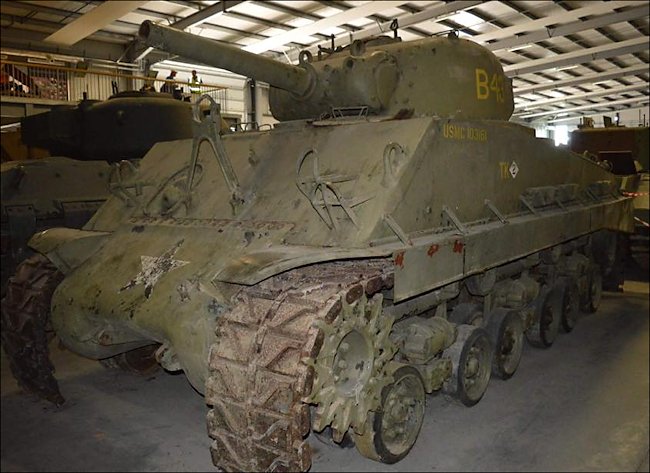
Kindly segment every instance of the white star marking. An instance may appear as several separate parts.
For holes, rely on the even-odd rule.
[[[145,285],[145,297],[150,298],[153,288],[160,278],[166,273],[176,268],[189,264],[189,261],[186,261],[173,259],[173,257],[180,247],[184,240],[180,240],[175,246],[168,250],[160,256],[156,257],[146,256],[141,256],[141,262],[142,270],[130,281],[117,292],[121,292],[139,284]]]

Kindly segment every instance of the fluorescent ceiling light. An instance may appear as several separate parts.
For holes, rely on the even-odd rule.
[[[478,17],[469,12],[465,11],[460,11],[448,17],[449,19],[463,26],[468,28],[472,28],[478,25],[485,24],[485,20]]]
[[[523,45],[515,46],[507,49],[507,51],[511,52],[518,51],[524,49],[529,48],[533,46],[533,44],[525,44]]]
[[[576,68],[579,66],[577,65],[569,65],[571,66],[557,67],[556,67],[551,70],[559,71],[557,72],[562,71]]]

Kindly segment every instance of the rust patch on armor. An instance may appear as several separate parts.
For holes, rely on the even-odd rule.
[[[439,245],[437,244],[432,244],[429,248],[427,252],[427,254],[430,258],[431,257],[439,250]]]

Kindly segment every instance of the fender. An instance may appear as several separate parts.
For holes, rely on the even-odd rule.
[[[273,246],[262,250],[246,253],[230,260],[213,278],[211,282],[221,282],[248,285],[253,285],[263,280],[285,271],[310,264],[337,260],[387,257],[393,254],[394,249],[386,246],[374,248],[370,247],[362,248],[342,249],[302,246]]]
[[[28,242],[28,246],[48,257],[52,262],[63,274],[67,274],[80,265],[102,247],[104,242],[111,233],[107,232],[90,231],[67,228],[51,228],[33,235]]]
[[[521,214],[505,222],[492,222],[470,226],[464,235],[453,231],[442,233],[432,232],[413,239],[411,246],[396,242],[374,247],[342,249],[302,246],[275,246],[242,254],[229,260],[225,265],[212,279],[213,283],[221,282],[245,285],[252,285],[285,271],[310,264],[349,259],[393,257],[395,266],[395,300],[399,301],[435,289],[434,281],[452,283],[472,274],[480,273],[489,267],[506,263],[512,259],[511,255],[488,250],[487,245],[494,240],[511,241],[507,252],[523,257],[544,246],[543,241],[552,241],[556,244],[590,233],[599,228],[625,232],[633,232],[633,222],[631,218],[621,218],[620,215],[631,215],[632,198],[628,197],[609,197],[608,201],[589,204],[579,203],[568,209],[550,209],[537,214]],[[574,233],[555,236],[548,234],[551,229],[568,227],[571,220],[576,228]],[[526,236],[532,227],[537,227],[533,238]]]

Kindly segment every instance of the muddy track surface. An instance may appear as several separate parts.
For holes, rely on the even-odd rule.
[[[311,466],[311,450],[305,439],[311,428],[310,407],[305,401],[312,388],[314,372],[309,363],[317,358],[324,337],[316,322],[334,323],[341,311],[342,301],[353,302],[365,294],[369,297],[381,290],[392,287],[392,276],[388,273],[386,261],[330,263],[297,270],[278,276],[240,292],[232,309],[218,319],[216,328],[217,342],[211,347],[209,363],[210,375],[206,385],[206,402],[213,407],[208,414],[208,433],[214,439],[211,449],[214,464],[227,471],[305,471]]]
[[[50,303],[53,292],[64,277],[47,258],[37,253],[20,264],[14,276],[9,281],[6,294],[1,303],[1,331],[2,345],[9,359],[12,372],[21,388],[58,405],[63,404],[64,400],[59,390],[57,382],[53,375],[54,368],[49,358],[48,341],[53,333],[50,320]]]

